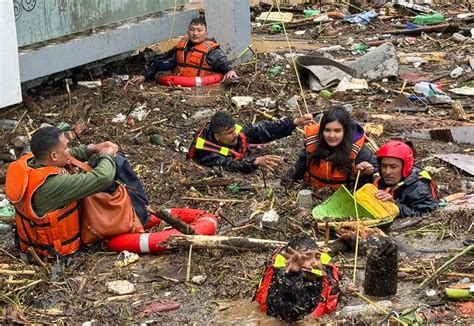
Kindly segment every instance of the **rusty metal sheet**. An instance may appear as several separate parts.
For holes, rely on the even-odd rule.
[[[470,174],[470,175],[474,175],[474,155],[459,154],[453,153],[451,154],[437,154],[433,156],[437,158],[438,158],[455,166]]]

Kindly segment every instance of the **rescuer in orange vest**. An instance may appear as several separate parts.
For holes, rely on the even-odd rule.
[[[144,75],[135,76],[129,82],[137,84],[147,80],[154,80],[158,71],[167,70],[174,70],[175,75],[186,77],[201,77],[216,73],[223,75],[223,81],[238,77],[220,46],[213,38],[209,39],[208,34],[207,25],[205,19],[199,17],[192,19],[189,25],[187,35],[181,39],[175,47],[161,56],[149,67],[145,71]]]

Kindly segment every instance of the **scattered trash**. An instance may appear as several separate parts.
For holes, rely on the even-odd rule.
[[[269,108],[274,108],[276,105],[276,100],[273,99],[269,97],[265,98],[259,99],[255,102],[255,105],[262,107]]]
[[[138,261],[139,257],[136,253],[132,253],[125,250],[121,252],[120,252],[118,256],[114,265],[115,268],[121,268],[129,265],[137,261]]]
[[[267,228],[274,229],[278,228],[279,224],[281,223],[281,219],[279,214],[273,209],[271,209],[263,214],[262,218],[261,216],[260,224],[262,228]]]
[[[97,88],[102,86],[102,82],[101,80],[98,80],[94,81],[78,81],[77,84],[79,86],[81,86],[89,88]]]
[[[290,23],[293,19],[293,15],[292,13],[280,12],[282,13],[276,12],[263,12],[255,19],[258,21],[279,22]]]
[[[282,26],[279,24],[275,24],[271,25],[270,31],[273,33],[278,33],[282,31]]]
[[[420,57],[414,56],[405,56],[400,58],[400,63],[403,64],[412,64],[414,68],[418,68],[423,64],[427,63],[427,61]]]
[[[313,208],[312,191],[307,189],[303,189],[298,192],[298,203],[299,207],[306,209],[311,209]]]
[[[198,111],[191,116],[189,120],[193,122],[193,123],[197,121],[204,120],[206,120],[213,116],[215,114],[215,110],[211,109],[204,109],[206,110],[202,110]]]
[[[452,39],[458,42],[463,42],[468,38],[463,35],[459,33],[455,33],[452,35]]]
[[[422,94],[426,96],[433,96],[436,94],[444,94],[441,90],[441,86],[440,84],[436,84],[425,82],[420,82],[415,85],[414,89],[415,93]]]
[[[180,308],[180,304],[175,302],[165,302],[167,303],[159,302],[153,302],[149,304],[148,304],[138,313],[138,317],[141,318],[145,317],[154,313],[165,312],[178,309]]]
[[[120,295],[130,294],[135,292],[135,288],[133,284],[126,280],[115,280],[106,283],[107,290],[111,293],[115,294]]]
[[[253,97],[247,96],[235,96],[231,98],[232,103],[239,107],[239,108],[250,104],[253,102]]]
[[[274,77],[282,73],[284,69],[282,66],[274,66],[276,67],[272,67],[268,72],[269,75],[273,77]]]
[[[433,289],[428,289],[425,293],[427,297],[433,297],[437,295],[437,291]]]
[[[127,118],[124,114],[120,113],[119,113],[113,118],[112,119],[112,123],[125,123],[127,119]]]
[[[463,87],[451,89],[449,91],[456,94],[463,95],[474,96],[474,87],[464,86]]]
[[[378,14],[373,10],[365,12],[356,14],[347,17],[343,20],[354,24],[360,24],[364,25],[368,24],[378,18]]]
[[[461,154],[455,153],[451,153],[449,154],[435,154],[434,157],[438,158],[453,165],[462,170],[474,176],[474,156],[472,155]],[[474,142],[474,137],[471,137],[471,143]]]
[[[474,283],[468,283],[464,284],[458,284],[452,285],[446,288],[445,289],[445,293],[447,298],[457,300],[467,300],[471,298],[474,298]]]
[[[8,200],[4,194],[0,194],[0,216],[7,217],[14,217],[15,215],[15,211],[14,207]]]
[[[430,14],[435,12],[436,11],[428,7],[415,4],[411,2],[400,0],[393,0],[392,2],[395,6],[399,6],[404,8],[413,10],[419,12],[423,13]]]
[[[29,144],[29,139],[27,137],[23,136],[17,136],[12,140],[12,144],[17,148],[23,148],[24,146]]]
[[[198,275],[193,277],[192,277],[191,281],[193,281],[191,282],[199,285],[203,284],[206,280],[206,276],[202,275]]]
[[[363,79],[357,79],[353,78],[349,80],[348,78],[344,77],[340,82],[334,91],[335,93],[338,92],[344,92],[350,90],[355,90],[368,89],[368,85],[367,80]]]
[[[389,311],[393,305],[391,301],[387,300],[384,300],[375,302],[376,306],[371,304],[350,305],[346,306],[339,311],[336,311],[334,314],[339,317],[348,317],[362,315],[366,316],[380,314],[384,314],[379,311],[379,306]]]
[[[437,24],[444,21],[444,17],[442,14],[438,13],[430,15],[418,15],[413,18],[413,22],[416,24],[421,25],[428,25]]]
[[[10,232],[13,228],[13,226],[9,224],[4,223],[0,221],[0,233],[5,232],[3,233]],[[0,211],[0,217],[2,213],[1,212],[1,208]]]
[[[146,104],[142,104],[138,103],[138,106],[132,110],[128,117],[133,119],[136,120],[141,121],[148,115],[149,111],[150,110],[146,110]]]
[[[331,100],[332,94],[330,91],[326,90],[322,90],[319,92],[319,96],[324,99],[329,100],[330,98]]]
[[[295,35],[304,35],[306,32],[306,30],[297,30],[299,31],[295,31]]]
[[[408,136],[413,138],[424,139],[438,140],[448,142],[452,142],[468,144],[474,144],[474,126],[465,126],[463,127],[454,127],[442,129],[420,130],[413,131],[405,134]]]
[[[457,67],[450,72],[450,77],[454,79],[456,79],[462,76],[463,72],[464,72],[463,68],[459,67]]]
[[[383,134],[384,130],[384,128],[382,124],[369,123],[365,123],[364,126],[364,131],[370,135],[371,135],[377,138],[379,137]]]
[[[304,12],[303,13],[305,17],[308,17],[317,15],[321,13],[321,11],[316,9],[306,9],[302,11]]]
[[[425,112],[427,111],[427,107],[418,107],[413,104],[413,103],[406,95],[402,94],[398,94],[394,99],[390,105],[390,109],[394,111],[405,112]]]
[[[464,110],[460,100],[457,100],[452,102],[452,109],[450,114],[450,118],[455,120],[468,121],[470,120],[469,116]]]
[[[318,49],[317,51],[320,52],[336,52],[340,51],[343,47],[340,45],[333,45],[335,46],[323,47]]]
[[[366,44],[362,43],[359,43],[354,45],[353,50],[358,54],[364,54],[368,52],[368,46]]]
[[[17,120],[7,119],[1,119],[0,122],[0,129],[7,130],[7,131],[10,130],[15,129],[19,122]]]
[[[149,139],[151,140],[149,141],[153,144],[161,146],[165,146],[166,144],[164,139],[163,136],[162,136],[158,134],[152,134]]]
[[[293,109],[298,107],[299,106],[298,101],[299,97],[295,95],[296,96],[291,97],[287,102],[287,104],[290,108],[294,108]]]

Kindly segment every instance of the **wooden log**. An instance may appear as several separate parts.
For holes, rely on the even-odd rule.
[[[152,213],[153,214],[160,219],[164,221],[174,228],[180,232],[184,234],[191,235],[195,234],[194,230],[187,224],[178,219],[173,217],[173,216],[163,209],[155,210],[149,207],[147,207],[148,212]]]
[[[409,30],[410,29],[400,29],[390,30],[385,32],[386,34],[399,35],[421,35],[422,32],[427,33],[438,32],[442,32],[446,31],[453,32],[459,31],[459,26],[450,24],[438,24],[440,25],[436,25],[430,26],[417,28]]]
[[[366,264],[364,286],[364,293],[377,297],[383,297],[395,295],[397,291],[398,269],[397,252],[398,252],[396,243],[385,237],[381,237],[373,247],[369,249]]]
[[[166,241],[162,245],[169,248],[186,247],[193,245],[193,248],[220,249],[256,250],[266,250],[279,248],[287,244],[287,242],[273,240],[252,238],[238,237],[218,236],[188,235],[173,235]],[[317,246],[324,246],[324,242],[317,242]]]

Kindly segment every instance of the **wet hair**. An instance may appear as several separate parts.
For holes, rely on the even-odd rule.
[[[351,128],[352,122],[349,113],[341,106],[337,106],[323,114],[318,134],[317,147],[315,152],[309,156],[309,159],[313,161],[319,167],[321,160],[326,160],[330,157],[332,164],[332,171],[333,173],[336,169],[341,171],[348,176],[352,173],[352,162],[350,158],[352,147],[352,135]],[[331,148],[324,139],[323,133],[326,125],[337,120],[343,126],[343,138],[341,143],[335,148]]]
[[[314,311],[316,307],[321,300],[321,296],[323,285],[322,279],[319,277],[312,278],[303,276],[299,273],[285,273],[283,268],[274,269],[274,273],[269,286],[267,297],[267,314],[288,322],[294,322],[303,319]],[[297,251],[304,251],[317,249],[317,245],[315,241],[307,235],[297,236],[290,241],[284,249],[290,247]]]
[[[206,27],[207,29],[207,24],[205,18],[201,17],[196,17],[194,18],[190,21],[189,26],[194,25],[202,25]]]
[[[304,236],[297,236],[292,239],[284,248],[285,250],[289,247],[296,251],[301,251],[314,250],[318,248],[318,247],[315,241],[310,237],[306,235],[302,235]]]
[[[235,122],[233,118],[226,112],[222,111],[215,113],[211,118],[209,126],[212,135],[213,135],[220,132],[224,129],[232,128],[235,126]]]
[[[30,147],[33,154],[35,158],[39,159],[43,159],[57,146],[59,142],[59,138],[64,132],[63,130],[55,127],[45,127],[39,129],[32,135]]]

